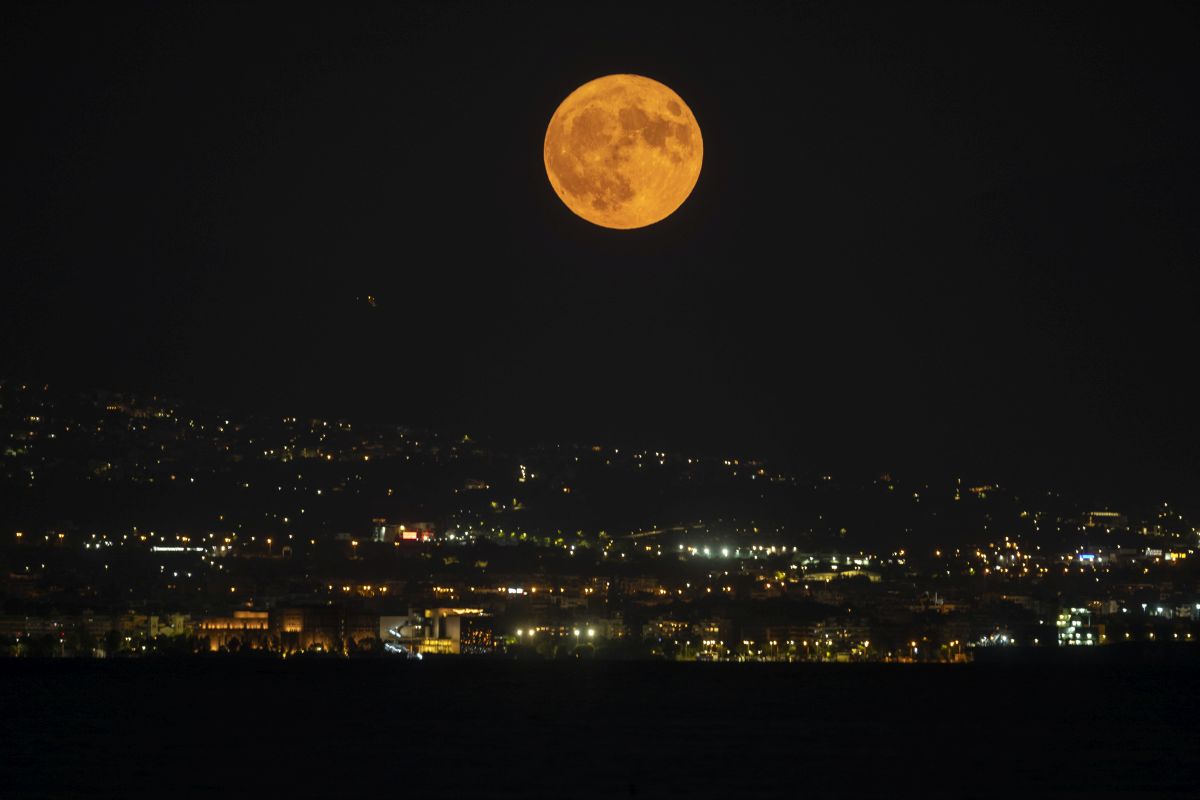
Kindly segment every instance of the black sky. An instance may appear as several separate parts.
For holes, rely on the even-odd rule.
[[[434,424],[513,437],[621,441],[788,456],[799,464],[987,471],[1105,481],[1194,480],[1200,473],[1200,432],[1191,385],[1197,362],[1197,18],[1187,5],[941,4],[910,8],[841,4],[715,5],[461,4],[298,7],[288,4],[6,5],[0,15],[6,134],[2,374],[57,384],[157,391],[224,408]],[[695,111],[705,138],[705,165],[694,195],[666,222],[632,233],[593,228],[572,215],[549,189],[540,155],[546,122],[560,100],[582,82],[613,71],[645,74],[672,86]]]

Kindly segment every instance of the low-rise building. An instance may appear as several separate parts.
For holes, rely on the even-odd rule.
[[[1104,625],[1093,625],[1091,611],[1084,607],[1063,608],[1056,618],[1057,636],[1059,646],[1093,646],[1101,644],[1104,639]]]
[[[214,616],[203,619],[195,626],[196,636],[207,640],[209,649],[214,652],[226,648],[236,648],[247,647],[255,649],[266,649],[269,645],[269,615],[268,611],[237,610],[228,616]]]

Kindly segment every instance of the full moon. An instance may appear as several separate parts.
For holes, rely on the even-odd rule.
[[[669,216],[688,198],[698,180],[704,150],[700,130],[692,111],[674,91],[653,79],[629,74],[615,74],[594,79],[574,90],[559,106],[550,120],[544,143],[544,158],[547,175],[556,193],[573,213],[597,225],[619,230],[649,226]]]

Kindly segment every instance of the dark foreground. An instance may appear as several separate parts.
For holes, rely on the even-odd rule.
[[[0,661],[0,796],[6,798],[253,797],[894,797],[1200,797],[1200,673],[1189,665],[1131,668],[1120,665],[820,666],[590,663],[432,662],[89,661]]]

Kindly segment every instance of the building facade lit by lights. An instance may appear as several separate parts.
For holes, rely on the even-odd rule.
[[[382,519],[374,519],[373,523],[372,534],[373,541],[385,543],[414,542],[426,542],[433,541],[436,537],[436,528],[432,522],[420,522],[392,523]]]
[[[268,647],[270,635],[270,620],[268,611],[234,610],[231,616],[219,616],[204,618],[196,627],[196,635],[206,639],[210,650],[217,651],[223,648],[233,646],[256,649]]]
[[[414,612],[401,616],[385,616],[379,618],[379,632],[386,651],[416,654],[456,655],[461,654],[476,655],[492,653],[496,650],[493,617],[478,608],[431,608],[422,613]]]
[[[1084,524],[1086,528],[1099,528],[1107,530],[1126,530],[1128,526],[1128,519],[1125,514],[1118,512],[1105,510],[1088,512],[1085,517]]]
[[[1059,646],[1093,646],[1101,644],[1104,639],[1104,625],[1093,625],[1091,611],[1086,608],[1062,608],[1057,617],[1056,622],[1058,641]]]

